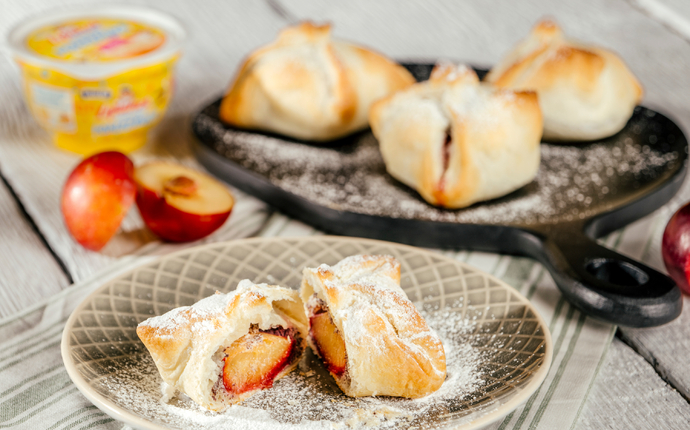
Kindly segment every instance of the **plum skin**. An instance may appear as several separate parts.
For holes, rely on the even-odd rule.
[[[149,229],[161,238],[170,242],[187,242],[200,239],[209,235],[222,226],[231,214],[232,209],[226,212],[215,214],[201,215],[186,213],[168,204],[163,195],[159,195],[154,191],[138,186],[136,196],[136,203],[142,218]]]
[[[674,280],[684,294],[690,295],[690,284],[688,280],[690,273],[690,203],[686,203],[670,219],[664,231],[661,248],[663,260],[670,277]]]
[[[124,154],[113,150],[92,155],[80,162],[69,175],[63,187],[60,203],[61,210],[67,229],[79,244],[93,251],[99,251],[115,234],[135,199],[136,187],[133,177],[134,167],[132,161]]]

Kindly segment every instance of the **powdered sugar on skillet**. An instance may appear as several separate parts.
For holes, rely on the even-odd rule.
[[[262,176],[274,185],[309,201],[331,209],[368,215],[436,222],[527,225],[576,220],[592,216],[618,206],[635,191],[658,183],[667,174],[676,170],[682,161],[680,154],[669,149],[682,138],[665,132],[651,111],[638,108],[631,121],[622,132],[601,142],[578,145],[541,144],[541,163],[537,176],[530,184],[504,197],[459,210],[448,210],[430,206],[413,190],[403,185],[387,174],[375,138],[368,131],[330,147],[317,146],[266,135],[229,129],[214,117],[213,108],[195,119],[195,131],[214,143],[215,151],[242,167]]]
[[[232,406],[223,413],[209,413],[182,394],[166,400],[159,374],[147,352],[117,363],[117,371],[100,381],[98,389],[106,391],[122,407],[172,428],[187,429],[278,429],[391,428],[407,427],[428,428],[439,423],[439,416],[447,414],[449,410],[472,410],[457,406],[487,395],[483,391],[485,370],[482,365],[487,359],[479,349],[473,346],[476,340],[476,323],[464,317],[460,311],[428,310],[422,312],[431,328],[437,332],[443,343],[447,359],[447,379],[438,391],[422,399],[404,399],[384,397],[350,398],[343,395],[315,356],[309,350],[297,369],[274,385],[272,389],[257,393],[239,406]]]

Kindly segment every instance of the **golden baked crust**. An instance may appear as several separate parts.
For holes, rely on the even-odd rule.
[[[300,351],[277,376],[275,381],[290,372],[298,363],[306,343],[308,325],[298,293],[290,289],[262,284],[257,285],[245,280],[240,282],[236,290],[227,294],[217,293],[190,306],[177,308],[161,316],[150,318],[138,325],[137,334],[149,351],[165,383],[175,390],[185,393],[200,405],[210,410],[221,411],[231,403],[237,403],[256,391],[248,391],[238,397],[230,398],[213,391],[221,389],[218,383],[221,374],[224,349],[249,332],[252,326],[262,330],[268,330],[278,327],[294,329],[299,333],[298,344]]]
[[[537,24],[527,38],[521,42],[487,74],[486,80],[500,87],[521,90],[537,90],[544,118],[544,138],[552,140],[591,140],[607,137],[621,130],[642,98],[643,91],[638,81],[623,62],[615,53],[599,47],[579,43],[565,38],[560,28],[553,22],[546,20]]]
[[[412,84],[415,80],[407,70],[381,55],[361,47],[331,39],[331,25],[316,25],[309,22],[284,29],[275,42],[252,53],[242,65],[221,104],[220,117],[224,122],[239,127],[274,132],[304,140],[319,141],[332,140],[366,128],[368,108],[376,100],[396,90]]]
[[[337,383],[346,395],[354,397],[380,395],[416,398],[427,395],[437,390],[445,380],[446,368],[444,348],[438,337],[429,327],[400,287],[400,265],[393,257],[378,255],[359,255],[346,258],[333,267],[322,265],[316,268],[304,268],[300,293],[307,312],[311,312],[309,301],[319,300],[326,304],[331,317],[346,345],[347,371],[339,376],[332,373]],[[311,347],[318,355],[318,350],[310,336]]]
[[[370,112],[370,123],[374,134],[378,140],[387,171],[395,178],[418,191],[427,202],[449,208],[466,207],[476,202],[502,196],[530,182],[536,175],[540,161],[539,145],[542,131],[542,118],[535,92],[498,89],[488,84],[480,83],[474,71],[466,67],[442,64],[435,67],[429,80],[412,86],[376,102]]]

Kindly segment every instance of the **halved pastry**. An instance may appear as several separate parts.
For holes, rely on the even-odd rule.
[[[404,68],[381,55],[359,46],[332,39],[330,25],[315,25],[309,22],[304,23],[284,29],[273,43],[256,51],[247,58],[234,79],[220,106],[220,117],[224,122],[239,127],[273,132],[300,139],[314,141],[332,140],[366,128],[368,110],[374,101],[415,82],[413,76]]]
[[[411,86],[375,103],[370,111],[370,124],[377,139],[388,173],[395,178],[418,191],[428,203],[449,208],[462,208],[477,202],[502,196],[527,184],[535,177],[540,161],[540,139],[542,131],[542,118],[535,92],[498,89],[489,84],[480,83],[475,72],[470,67],[441,64],[435,67],[429,80]]]
[[[521,42],[487,74],[486,80],[502,88],[537,91],[544,118],[544,138],[552,140],[590,140],[602,138],[615,134],[623,128],[632,114],[634,108],[641,100],[643,91],[638,81],[619,57],[614,53],[602,48],[577,42],[566,38],[559,27],[553,22],[546,20],[537,24],[527,38]]]
[[[305,349],[308,324],[297,291],[264,284],[254,284],[248,280],[242,280],[236,290],[227,294],[217,293],[190,306],[177,308],[161,316],[150,318],[138,325],[137,334],[149,351],[164,381],[171,387],[183,393],[208,410],[219,411],[231,404],[239,402],[259,390],[271,387],[274,382],[287,374],[297,365]]]
[[[400,287],[400,265],[393,257],[380,255],[359,255],[346,258],[332,267],[324,264],[316,268],[304,268],[300,293],[310,322],[309,343],[314,352],[320,357],[340,388],[346,395],[354,397],[379,395],[417,398],[430,394],[439,388],[445,379],[446,369],[444,348],[438,337],[429,327]]]

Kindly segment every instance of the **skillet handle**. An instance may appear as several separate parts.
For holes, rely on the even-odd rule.
[[[649,327],[661,325],[671,321],[681,314],[682,307],[682,299],[680,290],[671,278],[647,266],[600,245],[588,237],[579,229],[555,229],[547,233],[543,243],[546,260],[542,261],[548,268],[556,283],[566,298],[577,307],[588,314],[615,324],[633,327]]]

